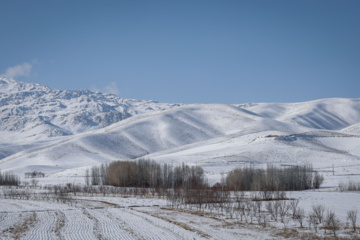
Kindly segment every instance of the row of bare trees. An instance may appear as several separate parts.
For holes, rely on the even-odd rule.
[[[346,226],[341,222],[333,210],[327,209],[321,204],[312,205],[311,210],[307,212],[299,206],[299,200],[292,199],[284,200],[259,200],[253,197],[252,193],[246,196],[246,192],[229,192],[224,196],[221,195],[221,190],[217,189],[213,189],[203,192],[201,196],[197,196],[197,192],[193,190],[193,195],[189,202],[189,197],[186,192],[182,192],[181,189],[177,189],[173,192],[168,192],[168,203],[170,207],[189,209],[195,208],[198,211],[210,213],[216,212],[217,216],[222,215],[227,219],[234,219],[240,222],[253,223],[257,223],[266,227],[271,222],[280,222],[286,226],[291,222],[299,224],[300,229],[304,229],[307,222],[309,230],[319,233],[320,228],[324,233],[331,232],[335,238],[339,230],[351,229],[354,234],[358,231],[357,221],[357,209],[347,211]]]
[[[196,166],[189,166],[185,164],[174,167],[172,165],[164,164],[162,165],[152,160],[141,159],[136,161],[116,161],[109,164],[103,164],[98,167],[92,167],[91,170],[87,170],[85,176],[85,181],[87,185],[110,185],[120,187],[160,188],[173,188],[182,187],[190,189],[199,186],[206,185],[206,181],[203,168]]]
[[[344,181],[339,182],[339,183],[338,187],[340,191],[360,191],[360,182],[359,182],[348,180],[348,182],[344,182]]]
[[[251,167],[238,168],[230,172],[225,179],[211,187],[208,185],[204,175],[204,170],[200,167],[183,164],[175,167],[167,164],[161,165],[154,161],[150,160],[141,159],[137,161],[118,161],[94,167],[87,171],[85,179],[87,186],[94,185],[106,186],[107,185],[125,188],[136,189],[136,192],[145,192],[144,188],[149,188],[154,189],[153,193],[166,192],[165,196],[173,206],[184,204],[197,204],[201,208],[203,204],[214,203],[224,203],[232,201],[231,191],[236,192],[252,191],[252,198],[256,200],[287,200],[285,191],[294,190],[301,190],[311,188],[318,188],[321,184],[323,180],[323,176],[314,171],[311,165],[295,166],[281,168],[268,165],[267,169],[258,169]]]
[[[325,208],[322,204],[312,205],[312,211],[310,211],[308,215],[308,219],[309,229],[312,226],[316,233],[317,231],[318,233],[318,229],[324,229],[325,233],[328,230],[332,232],[334,236],[336,236],[336,232],[341,228],[341,222],[338,218],[333,210],[325,210]],[[355,233],[357,230],[357,210],[353,209],[354,210],[349,210],[347,213],[347,224]]]
[[[123,187],[147,187],[176,188],[181,186],[190,189],[200,186],[207,185],[203,169],[198,166],[189,166],[185,164],[176,167],[166,164],[161,165],[153,160],[140,159],[136,161],[116,161],[109,164],[103,164],[100,166],[96,166],[86,171],[85,181],[87,185],[109,185]],[[229,172],[225,181],[221,185],[224,189],[235,191],[262,191],[265,197],[273,192],[301,190],[315,188],[319,188],[324,180],[323,176],[313,169],[312,165],[308,164],[285,167],[278,167],[270,165],[265,169],[261,169],[249,166],[235,169]]]
[[[1,172],[0,170],[0,185],[11,186],[18,186],[20,183],[20,178],[16,175],[11,172]]]
[[[319,188],[325,178],[314,170],[311,165],[307,164],[307,165],[283,167],[283,168],[270,165],[265,169],[259,169],[252,167],[237,168],[229,172],[226,179],[226,184],[230,190],[239,191],[263,191],[263,192],[304,190],[314,188]]]

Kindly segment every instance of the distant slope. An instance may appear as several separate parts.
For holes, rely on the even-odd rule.
[[[360,122],[358,123],[356,123],[352,125],[341,130],[341,132],[347,133],[349,134],[360,135]]]
[[[311,128],[333,130],[338,130],[360,122],[360,99],[352,99],[335,98],[331,99],[322,99],[308,102],[296,103],[261,103],[249,105],[243,105],[244,108],[265,117],[278,120],[279,121],[295,124]]]
[[[309,137],[265,137],[271,135],[278,135],[285,134],[277,131],[269,131],[267,132],[254,133],[240,136],[233,136],[221,137],[207,141],[165,151],[151,154],[144,157],[153,159],[161,163],[166,163],[179,164],[183,162],[200,166],[204,168],[210,181],[214,183],[220,179],[221,175],[237,167],[253,165],[265,168],[268,164],[284,166],[302,164],[312,164],[315,169],[331,169],[333,165],[338,169],[351,173],[357,174],[360,169],[360,137],[319,137],[315,136]]]

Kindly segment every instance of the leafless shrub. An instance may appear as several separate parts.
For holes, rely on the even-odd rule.
[[[33,188],[36,188],[38,185],[39,181],[36,179],[32,179],[30,182]]]
[[[323,205],[322,204],[312,205],[313,214],[316,218],[318,222],[318,223],[322,223],[322,222],[324,215],[325,209]]]
[[[356,229],[357,225],[356,227],[357,217],[357,210],[351,210],[347,212],[347,220],[350,222],[351,226],[352,227],[354,232],[356,232]]]
[[[252,214],[252,202],[250,201],[246,201],[245,204],[246,202],[245,206],[245,210],[247,218],[250,217],[250,220],[252,224],[253,215]]]
[[[262,201],[256,201],[255,203],[257,207],[258,216],[260,219],[261,215],[260,217],[261,213],[261,210],[263,203]]]
[[[336,231],[339,230],[340,226],[340,222],[337,218],[333,210],[328,210],[325,218],[325,227],[333,232],[334,236],[336,236]]]
[[[265,229],[267,226],[267,219],[265,214],[261,215],[263,216],[263,225]]]
[[[316,188],[320,188],[320,187],[324,180],[324,176],[319,174],[317,171],[316,171],[313,178],[313,187]]]
[[[274,209],[272,201],[268,201],[266,204],[266,209],[271,216],[273,216]]]
[[[289,205],[290,205],[290,209],[292,214],[292,218],[295,218],[297,214],[298,207],[299,201],[298,199],[291,201]]]
[[[281,222],[285,224],[285,219],[288,212],[290,208],[290,205],[284,200],[280,201],[278,201],[279,203],[279,213],[281,220]]]
[[[274,220],[277,221],[278,219],[280,205],[280,202],[279,201],[275,201],[274,206],[273,204],[274,208],[273,212]]]
[[[278,220],[279,210],[280,205],[279,201],[274,201],[276,202],[271,201],[268,201],[266,205],[266,208],[272,219],[276,221]]]
[[[318,232],[318,223],[319,225],[318,219],[314,213],[312,212],[310,212],[308,217],[309,219],[309,229],[312,225],[316,233]]]
[[[305,218],[305,211],[303,209],[299,208],[300,209],[297,209],[295,216],[295,218],[294,219],[298,221],[300,225],[301,229],[303,226],[303,222]]]

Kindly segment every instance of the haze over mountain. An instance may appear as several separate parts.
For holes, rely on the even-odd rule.
[[[55,90],[42,85],[19,82],[13,79],[0,78],[0,118],[1,122],[0,169],[13,171],[21,174],[27,171],[40,170],[52,178],[80,176],[84,168],[104,162],[122,159],[150,158],[160,162],[178,164],[182,162],[203,166],[210,178],[218,178],[220,174],[243,164],[253,163],[258,164],[296,164],[302,162],[312,163],[316,167],[328,167],[332,164],[360,166],[360,99],[324,99],[300,103],[259,103],[227,105],[223,104],[171,104],[118,98],[114,95],[85,90],[71,91]]]

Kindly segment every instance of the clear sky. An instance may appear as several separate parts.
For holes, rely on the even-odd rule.
[[[12,77],[21,81],[39,83],[58,89],[88,89],[112,92],[121,97],[176,103],[235,103],[258,102],[295,102],[334,97],[360,98],[360,0],[282,0],[247,1],[207,0],[167,0],[163,1],[135,0],[100,1],[30,0],[0,0],[0,75]]]

